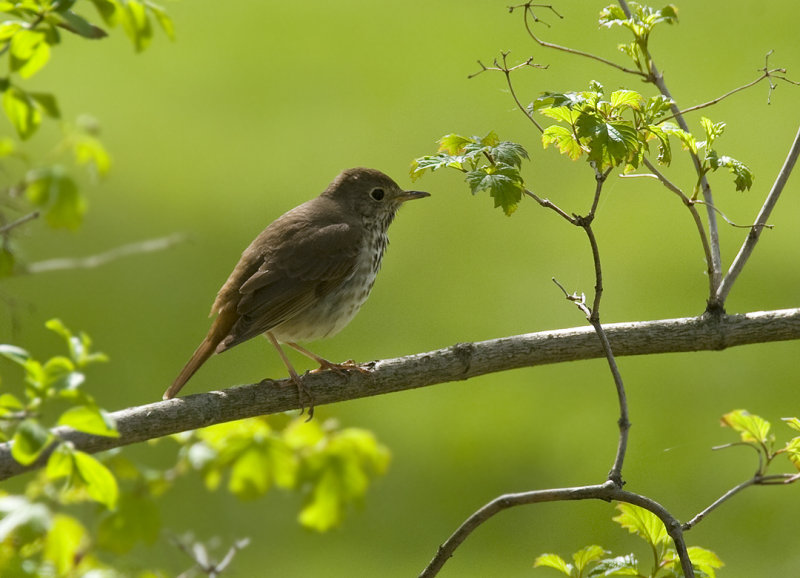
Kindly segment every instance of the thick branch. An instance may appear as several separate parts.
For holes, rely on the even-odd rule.
[[[593,327],[576,328],[506,337],[482,342],[458,344],[439,350],[364,364],[373,371],[368,374],[353,371],[345,377],[331,371],[303,376],[305,386],[312,391],[317,406],[470,378],[511,369],[571,361],[606,357]],[[85,434],[66,427],[54,428],[53,433],[82,451],[93,453],[214,424],[301,408],[297,390],[288,379],[247,385],[124,409],[113,413],[120,435],[117,439]],[[739,345],[800,339],[800,308],[795,309],[722,316],[705,315],[698,317],[603,325],[605,332],[616,356],[723,349]],[[0,481],[44,464],[46,456],[27,468],[12,460],[9,443],[0,444]],[[152,390],[154,398],[161,393],[162,385],[150,383],[144,390]]]

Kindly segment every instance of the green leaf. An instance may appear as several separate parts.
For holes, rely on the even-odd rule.
[[[701,117],[701,125],[705,133],[706,138],[705,145],[710,149],[712,146],[715,139],[723,134],[726,124],[725,122],[714,123],[706,117]],[[698,142],[698,147],[700,146]]]
[[[698,145],[693,135],[679,128],[674,124],[670,122],[664,122],[659,125],[662,131],[666,134],[678,138],[681,142],[684,148],[690,150],[696,154],[698,149]]]
[[[786,417],[781,419],[786,425],[795,430],[800,431],[800,420],[796,417]]]
[[[100,39],[109,36],[104,30],[92,24],[82,17],[68,9],[60,14],[63,20],[61,27],[73,33],[88,39]]]
[[[669,540],[669,538],[664,525],[659,518],[649,511],[637,506],[626,503],[617,503],[616,507],[620,513],[612,519],[628,531],[637,535],[644,539],[648,544],[654,547]]]
[[[571,576],[572,570],[572,566],[569,564],[562,558],[556,554],[548,553],[540,555],[536,558],[533,567],[549,567],[558,570],[567,576]]]
[[[766,445],[774,441],[774,436],[770,434],[771,424],[759,416],[750,414],[747,410],[735,410],[722,416],[721,420],[721,424],[730,428],[739,433],[743,442],[750,443],[754,442],[762,445]]]
[[[107,0],[90,0],[94,5],[104,22],[110,26],[115,26],[118,22],[119,18],[118,11],[121,10],[117,1]]]
[[[60,228],[77,229],[80,225],[86,209],[86,200],[80,193],[74,181],[59,167],[51,167],[30,171],[26,176],[26,195],[31,203],[44,209],[46,221],[52,228]]]
[[[175,32],[174,25],[170,17],[162,7],[150,1],[146,1],[145,3],[148,9],[155,17],[159,25],[170,40],[175,41]]]
[[[140,542],[152,545],[159,538],[161,527],[160,507],[149,496],[142,493],[125,493],[121,494],[117,509],[102,519],[99,525],[97,535],[98,546],[118,555],[122,555],[127,553]]]
[[[44,451],[49,446],[50,442],[54,439],[50,432],[35,419],[31,418],[27,418],[18,425],[12,439],[11,455],[19,463],[24,466],[32,464]]]
[[[599,560],[607,553],[600,545],[589,545],[574,553],[572,557],[579,575],[580,575],[587,569],[590,564]]]
[[[787,454],[787,456],[790,461],[796,469],[800,470],[800,437],[796,437],[791,439],[781,451]]]
[[[283,488],[291,488],[295,482],[298,464],[294,455],[287,445],[280,439],[272,437],[252,446],[239,456],[233,464],[229,485],[229,489],[233,494],[242,499],[253,499],[259,497],[268,491],[273,482]]]
[[[715,553],[709,550],[699,547],[692,546],[687,548],[689,556],[693,566],[698,569],[710,578],[716,578],[716,569],[721,568],[724,564]]]
[[[501,207],[506,215],[510,216],[516,209],[523,193],[523,181],[516,168],[499,162],[496,166],[485,167],[478,170],[469,171],[465,178],[470,187],[473,194],[486,190],[494,200],[494,208]]]
[[[138,0],[128,0],[119,12],[120,21],[124,30],[132,42],[136,51],[141,52],[147,47],[152,39],[153,33],[151,24],[144,4]]]
[[[41,113],[30,96],[20,88],[12,86],[5,90],[2,103],[5,112],[21,139],[25,140],[31,137],[35,133],[41,122]]]
[[[64,514],[56,513],[53,517],[46,539],[43,554],[44,559],[50,562],[59,576],[72,575],[85,552],[89,538],[87,530],[76,518]]]
[[[463,153],[464,147],[475,142],[474,140],[469,138],[454,134],[448,134],[441,138],[438,142],[439,145],[438,152],[444,152],[451,156],[457,156]]]
[[[643,97],[638,92],[631,90],[618,90],[610,94],[610,101],[613,108],[618,110],[622,110],[627,108],[639,111],[641,110],[644,103]]]
[[[49,456],[45,470],[45,475],[48,480],[53,481],[63,478],[71,478],[74,468],[73,451],[70,445],[65,443],[59,443]]]
[[[589,147],[588,159],[596,162],[601,169],[619,165],[635,156],[639,148],[638,133],[629,121],[606,121],[596,116],[588,114],[582,114],[576,122],[577,135],[585,145]]]
[[[59,418],[58,425],[68,426],[79,431],[95,435],[109,437],[119,437],[119,433],[116,428],[116,423],[109,413],[99,408],[88,406],[76,406],[66,410]]]
[[[565,127],[558,125],[552,125],[543,130],[542,138],[543,148],[547,148],[550,144],[554,144],[562,154],[566,154],[571,160],[577,160],[586,152],[575,136],[573,131]]]
[[[46,64],[50,56],[50,48],[46,41],[46,34],[41,31],[22,28],[16,32],[11,39],[9,51],[10,55],[10,68],[12,72],[18,72],[22,78],[29,78]]]
[[[111,471],[95,458],[87,453],[75,450],[73,454],[75,473],[83,482],[90,497],[95,501],[106,506],[110,510],[115,510],[119,494],[117,482]]]
[[[641,576],[638,570],[638,562],[636,558],[632,553],[627,555],[602,560],[595,566],[592,569],[588,576],[591,577],[620,576],[624,575],[629,576]]]
[[[712,170],[716,171],[719,167],[727,167],[735,176],[734,180],[737,191],[749,190],[752,186],[754,176],[749,167],[739,161],[728,156],[717,156],[717,152],[709,149],[706,158]]]
[[[102,176],[108,173],[111,164],[111,160],[110,156],[100,140],[93,136],[86,134],[81,134],[75,137],[73,147],[76,163],[79,165],[85,165],[89,164],[94,167],[98,174]]]
[[[29,95],[44,113],[51,118],[58,119],[61,117],[60,111],[55,96],[49,93],[31,92]]]
[[[10,393],[4,393],[0,395],[0,416],[7,416],[20,413],[24,408],[23,403],[14,395]]]

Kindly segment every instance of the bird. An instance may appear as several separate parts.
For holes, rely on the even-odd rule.
[[[268,225],[243,252],[232,272],[217,294],[209,316],[216,315],[207,334],[177,377],[163,395],[164,401],[173,398],[202,365],[211,357],[259,335],[265,335],[275,348],[297,388],[302,403],[304,393],[310,398],[309,419],[313,414],[313,398],[306,390],[281,346],[285,344],[319,363],[321,369],[343,370],[358,368],[352,361],[337,365],[297,344],[331,337],[347,325],[365,302],[372,288],[388,243],[387,231],[401,205],[407,201],[431,196],[426,192],[403,189],[386,174],[371,168],[358,167],[342,171],[320,195],[290,210]]]

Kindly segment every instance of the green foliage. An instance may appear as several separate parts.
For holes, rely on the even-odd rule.
[[[642,539],[648,545],[653,556],[652,565],[648,571],[635,555],[611,556],[609,552],[597,545],[588,546],[573,554],[573,563],[568,563],[558,555],[550,553],[537,556],[533,567],[546,567],[554,569],[571,578],[584,578],[606,576],[634,576],[654,578],[678,578],[683,576],[678,556],[661,520],[650,511],[628,503],[617,503],[618,515],[612,519],[623,528]],[[717,570],[724,565],[713,552],[699,547],[689,547],[688,551],[697,578],[715,578]]]
[[[482,137],[465,137],[454,134],[446,135],[438,141],[439,147],[436,154],[424,156],[414,160],[410,170],[411,180],[418,180],[428,169],[432,172],[444,167],[455,169],[465,173],[465,178],[473,195],[486,190],[494,200],[494,208],[501,207],[506,215],[511,215],[516,209],[525,190],[524,181],[520,174],[522,160],[529,158],[526,150],[519,144],[507,141],[501,141],[493,131]]]
[[[176,437],[183,446],[179,471],[192,470],[200,472],[208,490],[216,490],[227,476],[227,489],[242,500],[258,499],[273,487],[301,492],[305,503],[297,519],[306,527],[319,531],[326,531],[342,523],[347,507],[362,500],[373,477],[385,473],[389,458],[388,450],[378,442],[370,432],[355,428],[338,429],[334,422],[304,421],[296,417],[282,428],[277,430],[265,417],[214,426]]]
[[[599,21],[601,26],[610,27],[617,25],[627,28],[633,34],[634,39],[631,43],[618,45],[619,50],[628,56],[634,63],[639,71],[644,74],[649,75],[649,37],[656,25],[664,23],[669,24],[677,23],[677,8],[673,5],[668,5],[661,9],[657,9],[634,2],[629,2],[628,6],[632,15],[629,19],[619,5],[610,5],[601,11]]]
[[[772,424],[760,416],[751,414],[747,410],[741,409],[727,413],[721,417],[721,424],[734,430],[740,435],[740,443],[752,446],[760,455],[757,477],[763,477],[776,457],[785,454],[794,468],[800,472],[800,436],[793,437],[782,447],[775,449],[775,435],[771,432]],[[796,431],[800,431],[800,420],[796,417],[789,417],[781,419],[790,428]],[[721,446],[721,449],[730,446]]]
[[[137,52],[147,47],[153,36],[153,23],[157,24],[170,39],[174,38],[174,26],[163,8],[153,2],[137,0],[94,0],[79,2],[72,0],[22,0],[0,2],[0,16],[7,18],[0,23],[0,58],[7,54],[8,74],[0,79],[3,110],[19,140],[25,142],[34,136],[46,118],[60,121],[62,133],[61,141],[50,147],[59,154],[71,151],[75,165],[88,167],[91,177],[104,176],[110,168],[110,157],[98,137],[97,123],[84,117],[74,124],[61,121],[61,114],[56,95],[49,92],[37,92],[26,89],[23,84],[50,62],[52,50],[62,43],[63,30],[68,36],[92,40],[104,38],[108,33],[72,9],[92,4],[103,23],[110,27],[121,26]],[[0,157],[20,162],[12,171],[4,164],[2,168],[13,184],[0,188],[0,197],[16,197],[22,191],[31,208],[41,209],[49,226],[74,230],[80,226],[87,207],[87,200],[70,171],[56,163],[40,165],[30,162],[13,139],[9,137],[0,139]],[[4,234],[0,251],[0,278],[13,274],[17,267],[13,246]],[[6,207],[0,210],[0,225],[13,219],[5,216]],[[15,203],[14,209],[21,212],[27,210]]]

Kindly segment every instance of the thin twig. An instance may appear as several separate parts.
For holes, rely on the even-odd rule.
[[[662,173],[645,157],[643,161],[645,165],[667,189],[671,191],[677,195],[688,209],[692,217],[699,235],[707,264],[707,275],[709,283],[709,294],[712,294],[714,287],[712,280],[713,276],[713,259],[712,252],[703,222],[698,212],[694,206],[694,202],[676,185],[673,183]]]
[[[623,72],[646,78],[646,74],[637,70],[627,68],[616,63],[596,55],[567,47],[544,41],[537,37],[532,30],[529,20],[529,13],[535,23],[539,21],[533,13],[531,9],[532,5],[531,2],[517,6],[509,7],[509,11],[512,12],[514,8],[523,8],[525,26],[528,33],[534,41],[541,46],[553,49],[571,54],[588,58],[602,63],[617,69]]]
[[[36,274],[60,270],[96,268],[124,257],[139,254],[160,251],[182,242],[187,238],[183,233],[176,233],[169,236],[141,241],[121,246],[99,254],[80,258],[59,258],[36,262],[29,265],[25,268],[25,273]]]
[[[778,68],[768,69],[766,65],[762,70],[761,76],[748,83],[731,90],[724,94],[704,103],[700,104],[680,110],[677,114],[684,115],[688,113],[712,106],[729,97],[739,92],[747,89],[757,84],[766,79],[770,79],[770,94],[776,87],[771,79],[776,78],[795,85],[800,85],[800,82],[793,81],[788,78],[776,73],[786,73],[786,68]],[[661,122],[668,120],[676,116],[676,113],[661,119]],[[772,52],[771,50],[767,55],[767,59]]]
[[[630,503],[643,508],[655,514],[664,524],[668,533],[672,537],[681,560],[689,560],[680,522],[663,506],[650,498],[621,489],[610,480],[602,484],[542,490],[502,495],[489,502],[466,519],[457,529],[439,548],[432,560],[420,574],[418,578],[430,578],[437,575],[447,561],[471,533],[495,515],[507,509],[518,506],[546,502],[596,499],[608,502],[615,501]],[[689,571],[684,570],[686,576],[693,576],[689,562]]]
[[[540,65],[533,62],[533,57],[530,57],[522,63],[508,68],[507,61],[508,51],[503,51],[501,55],[503,62],[502,66],[495,58],[494,63],[494,67],[486,67],[479,59],[478,63],[482,70],[467,76],[471,79],[486,71],[499,71],[504,73],[510,93],[515,102],[518,107],[534,125],[542,133],[544,128],[537,122],[533,116],[521,102],[517,96],[511,80],[511,73],[514,71],[524,67],[530,67],[544,69],[549,67],[546,65]]]
[[[763,228],[784,188],[800,153],[800,127],[782,167],[755,221],[754,228],[752,228],[720,285],[716,296],[719,303],[724,304],[731,289],[758,242]]]
[[[39,217],[41,213],[38,211],[34,211],[10,223],[3,225],[0,229],[0,235],[6,234],[15,228]]]

